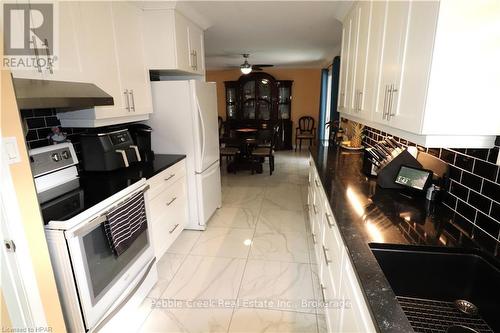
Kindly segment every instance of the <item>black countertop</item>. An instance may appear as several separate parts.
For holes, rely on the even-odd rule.
[[[375,178],[370,178],[362,173],[362,152],[347,151],[335,146],[327,147],[321,143],[309,148],[334,215],[373,317],[380,332],[413,332],[410,324],[398,303],[396,297],[369,247],[369,243],[381,243],[461,247],[475,247],[472,241],[463,234],[452,222],[452,212],[446,206],[439,204],[429,205],[424,198],[410,199],[403,196],[396,190],[385,190],[377,186]]]
[[[129,167],[107,172],[91,172],[79,171],[79,187],[42,205],[42,214],[44,218],[44,222],[47,223],[51,220],[66,220],[95,205],[140,180],[144,178],[148,179],[166,169],[185,158],[185,155],[178,155],[156,154],[154,161],[137,163],[133,164]],[[75,204],[69,199],[76,196],[83,197],[83,200],[79,200],[80,204]],[[65,198],[69,198],[66,204],[60,202]],[[55,209],[46,208],[53,206]]]

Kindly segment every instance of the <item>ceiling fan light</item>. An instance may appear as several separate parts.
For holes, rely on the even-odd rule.
[[[250,66],[246,67],[240,67],[241,72],[246,75],[247,74],[251,73],[252,69],[252,67]]]

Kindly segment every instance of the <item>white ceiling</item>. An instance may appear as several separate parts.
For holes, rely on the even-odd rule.
[[[205,29],[205,40],[206,68],[211,69],[219,69],[239,66],[243,61],[241,53],[250,53],[250,64],[267,63],[282,67],[319,67],[328,64],[340,51],[342,20],[352,5],[352,1],[181,1],[174,6],[184,14],[195,21]],[[165,2],[149,2],[149,8],[168,4]]]

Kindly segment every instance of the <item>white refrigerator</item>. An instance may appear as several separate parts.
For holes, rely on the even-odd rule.
[[[216,209],[221,207],[221,178],[220,174],[218,120],[216,83],[193,80],[182,80],[180,81],[157,81],[151,82],[154,111],[147,122],[153,128],[152,135],[152,148],[156,154],[186,154],[188,193],[189,220],[187,229],[205,230],[207,222],[214,213]]]

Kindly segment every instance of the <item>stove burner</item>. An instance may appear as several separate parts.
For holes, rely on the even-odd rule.
[[[454,303],[457,309],[462,312],[469,315],[476,315],[478,312],[478,308],[472,303],[466,300],[460,299],[458,301],[457,299]]]

